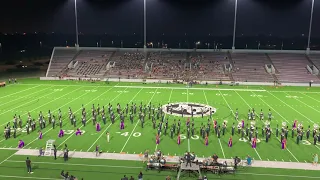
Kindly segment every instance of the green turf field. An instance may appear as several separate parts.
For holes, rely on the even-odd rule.
[[[267,119],[268,108],[272,111],[273,117],[271,124],[274,133],[277,124],[281,127],[284,121],[290,128],[295,118],[302,123],[306,130],[309,125],[313,128],[314,124],[319,124],[320,106],[320,88],[294,87],[242,86],[233,86],[197,85],[191,88],[187,88],[183,85],[175,84],[162,84],[118,83],[114,82],[109,84],[72,81],[41,81],[30,79],[0,89],[0,124],[3,129],[8,122],[12,122],[14,114],[21,115],[24,125],[29,111],[36,120],[41,110],[45,118],[49,109],[56,117],[59,107],[63,114],[64,123],[63,128],[67,135],[62,138],[58,138],[59,127],[53,128],[49,126],[42,130],[44,135],[42,140],[39,140],[37,131],[27,135],[24,129],[18,132],[18,137],[5,140],[3,136],[0,140],[0,148],[16,148],[19,138],[26,143],[25,149],[37,149],[45,146],[47,140],[53,139],[60,150],[67,143],[70,150],[81,151],[94,151],[95,146],[99,145],[104,152],[110,152],[134,154],[139,154],[147,149],[153,151],[160,148],[165,155],[180,155],[187,151],[195,152],[198,157],[208,157],[215,153],[222,158],[230,158],[236,156],[244,157],[249,155],[258,160],[297,162],[311,162],[313,153],[319,153],[320,147],[312,145],[313,139],[307,142],[304,134],[304,141],[297,145],[296,137],[291,138],[291,127],[287,145],[287,150],[282,150],[278,139],[273,134],[268,144],[261,136],[261,127],[265,126],[265,121],[256,120],[256,125],[259,129],[259,142],[256,149],[252,149],[249,142],[240,141],[240,135],[236,134],[233,138],[233,148],[228,147],[228,140],[231,135],[232,122],[239,123],[234,120],[234,112],[239,108],[239,119],[244,119],[248,124],[247,115],[248,109],[254,108],[258,114],[262,108]],[[93,104],[107,107],[108,102],[115,108],[118,102],[124,108],[126,104],[134,102],[138,106],[141,102],[146,105],[150,102],[157,107],[168,103],[185,102],[209,105],[217,109],[212,118],[217,120],[220,125],[226,119],[228,126],[226,134],[219,139],[213,133],[209,137],[209,146],[204,146],[204,140],[199,135],[199,128],[202,122],[206,124],[209,116],[194,118],[196,130],[195,136],[189,139],[185,138],[186,130],[185,122],[187,118],[177,116],[167,115],[170,127],[173,119],[182,120],[181,133],[181,145],[176,145],[177,135],[172,140],[169,135],[165,136],[162,133],[160,145],[156,145],[155,138],[157,131],[152,128],[152,122],[147,118],[143,129],[136,115],[133,125],[126,119],[126,126],[124,130],[120,130],[118,117],[116,123],[112,125],[107,115],[108,124],[102,126],[102,130],[97,133],[90,120],[85,128],[80,124],[81,104],[87,108],[87,120],[91,119],[91,108]],[[69,166],[49,164],[37,164],[37,177],[57,178],[57,175],[47,175],[52,172],[58,174],[61,168],[69,168],[77,174],[84,177],[91,177],[94,172],[102,177],[106,175],[121,173],[115,168],[98,167],[86,172],[86,166]],[[13,156],[7,159],[11,155],[7,150],[0,150],[1,154],[5,154],[0,161],[1,170],[0,175],[9,176],[25,176],[24,164],[18,163],[25,158]],[[142,167],[141,162],[129,162],[76,159],[69,163],[80,164],[100,164],[115,165],[119,163],[128,166]],[[287,170],[282,171],[255,168],[248,170],[242,170],[243,176],[247,173],[265,174],[265,176],[251,175],[254,180],[263,177],[268,178],[268,174],[286,174]],[[70,123],[68,116],[69,106],[76,115],[78,127],[85,132],[82,136],[74,136],[75,129]],[[164,174],[154,174],[148,171],[151,179],[164,179]],[[133,175],[141,169],[131,168],[127,173]],[[53,162],[51,159],[42,158],[33,161]],[[110,143],[106,142],[106,131],[110,132]],[[275,179],[288,178],[285,176],[274,176]],[[292,170],[287,174],[301,176],[306,174],[292,174]],[[115,179],[122,176],[114,175]],[[237,179],[242,179],[241,174]],[[20,171],[16,175],[15,171]]]

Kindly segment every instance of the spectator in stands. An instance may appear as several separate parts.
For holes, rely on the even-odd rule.
[[[138,176],[138,180],[143,180],[143,175],[141,171],[140,172]]]

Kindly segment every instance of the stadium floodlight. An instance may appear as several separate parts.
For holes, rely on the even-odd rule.
[[[144,0],[144,49],[148,48],[147,47],[146,44],[147,46],[146,33],[146,0]]]
[[[310,19],[309,30],[308,39],[307,50],[307,54],[309,54],[310,50],[310,40],[311,36],[312,24],[313,18],[314,4],[314,0],[312,0],[311,12]]]
[[[77,0],[74,0],[75,8],[75,24],[76,28],[75,26],[76,30],[76,47],[78,48],[79,47],[79,43],[78,30],[78,25],[77,10]]]
[[[234,18],[234,22],[233,37],[233,42],[232,49],[234,52],[235,48],[235,43],[236,29],[237,14],[237,6],[238,0],[235,0],[235,9]]]

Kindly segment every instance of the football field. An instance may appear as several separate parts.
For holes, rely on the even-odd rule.
[[[7,148],[16,148],[19,140],[23,140],[25,144],[24,149],[38,149],[45,146],[47,140],[53,140],[60,151],[67,144],[70,151],[93,152],[97,144],[104,153],[142,154],[147,148],[151,152],[160,149],[165,155],[178,156],[187,151],[195,152],[198,157],[208,157],[216,153],[220,158],[229,159],[236,156],[244,158],[249,155],[255,160],[294,162],[311,162],[313,154],[320,152],[320,146],[313,144],[312,132],[308,141],[305,137],[309,125],[311,130],[319,124],[320,108],[320,88],[294,87],[281,87],[257,86],[197,85],[191,88],[177,84],[160,84],[122,83],[112,82],[108,84],[101,82],[94,83],[73,81],[42,81],[30,79],[0,89],[0,125],[3,130],[9,122],[12,127],[13,115],[20,115],[23,121],[23,127],[25,127],[28,111],[37,123],[37,129],[28,135],[25,128],[18,129],[16,139],[12,137],[6,140],[1,135],[0,146],[1,152],[8,153],[7,157],[2,158],[0,165],[6,167],[0,174],[13,176],[9,167],[16,161],[22,161],[17,157],[11,156]],[[140,103],[147,106],[150,102],[155,108],[162,107],[165,114],[165,119],[169,119],[169,128],[173,123],[174,119],[181,121],[181,144],[177,145],[177,134],[170,138],[170,128],[165,136],[162,129],[159,145],[156,144],[157,128],[153,129],[153,122],[146,116],[143,128],[136,113],[133,123],[125,116],[125,128],[120,130],[120,118],[117,112],[115,124],[111,123],[107,109],[109,102],[115,111],[119,102],[123,111],[126,104],[136,104],[138,110]],[[215,109],[211,120],[206,114],[202,119],[201,115],[194,117],[195,131],[191,138],[187,138],[186,121],[188,117],[175,113],[166,112],[165,105],[170,104],[209,107]],[[251,142],[246,137],[243,141],[237,131],[233,137],[233,147],[228,147],[228,142],[231,135],[231,129],[233,122],[236,127],[242,118],[249,127],[252,123],[258,130],[257,149],[252,149]],[[42,130],[43,138],[39,139],[38,115],[41,110],[46,120],[49,109],[57,117],[60,108],[63,115],[63,129],[66,135],[59,139],[58,134],[60,129],[58,125],[54,128],[49,124]],[[101,125],[101,131],[97,132],[92,120],[91,108],[93,104],[100,107],[105,106],[107,117],[107,124],[103,124],[100,115],[97,120]],[[280,130],[284,124],[289,127],[289,131],[286,150],[281,150],[280,138],[275,135],[277,124]],[[304,128],[303,140],[296,144],[296,131],[292,138],[291,129],[294,120],[298,120],[298,124],[302,124]],[[207,125],[209,119],[211,128],[207,147],[200,133],[200,127],[202,123]],[[220,126],[225,121],[227,125],[225,134],[219,138],[214,134],[213,125],[215,119]],[[262,129],[269,123],[272,129],[271,139],[267,143],[262,135]],[[80,121],[82,105],[87,109],[87,125],[83,126]],[[256,119],[253,123],[247,119],[248,110],[253,108],[257,111]],[[76,127],[71,124],[68,115],[69,106],[75,114],[77,122]],[[272,121],[266,121],[269,108],[272,113]],[[80,136],[76,136],[75,132],[78,127],[84,133]],[[261,108],[264,113],[264,120],[260,121],[259,116]],[[234,115],[237,109],[239,113],[239,121],[235,120]],[[110,132],[110,142],[107,143],[106,132]],[[79,159],[74,163],[83,164],[84,159]],[[40,177],[53,177],[43,172]],[[41,164],[38,171],[44,166],[50,165]],[[45,171],[51,171],[49,167]],[[157,119],[157,124],[161,121]]]

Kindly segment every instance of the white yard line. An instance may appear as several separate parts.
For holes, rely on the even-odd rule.
[[[268,92],[270,94],[280,101],[284,104],[289,107],[293,110],[300,114],[302,116],[309,120],[311,122],[315,124],[315,122],[314,122],[310,119],[304,115],[300,112],[295,109],[280,99],[274,95],[272,93]]]
[[[63,97],[68,94],[69,94],[74,91],[76,90],[71,91],[71,92],[64,95],[56,99],[54,99],[46,103],[41,105],[42,106],[39,106],[36,108],[32,110],[31,111],[31,112],[48,104],[56,100],[61,98],[62,97]],[[15,109],[26,104],[27,104],[33,101],[38,100],[36,99],[29,101],[26,103],[16,107],[16,108],[13,109]],[[50,95],[54,93],[55,93],[57,92],[52,92],[43,96],[38,97],[38,99],[42,99],[40,98]],[[9,109],[8,111],[4,111],[6,112],[0,114],[0,115],[5,114],[5,113],[10,111]],[[3,126],[7,124],[8,122],[1,125],[2,126]],[[28,113],[26,112],[27,113],[22,114],[22,116]],[[79,87],[78,89],[80,89]],[[11,122],[10,120],[9,122]]]
[[[112,124],[111,122],[107,127],[99,136],[94,142],[87,150],[88,153],[90,150],[97,142],[106,132]],[[132,100],[131,101],[130,100],[128,104],[132,102],[132,101],[136,96],[138,94],[139,94],[142,89],[134,96]],[[117,98],[119,98],[117,97],[123,93],[119,93],[118,96],[117,96],[110,101],[111,102],[112,102]],[[118,114],[116,118],[115,116],[115,121],[120,115]],[[125,91],[127,88],[124,90]]]
[[[71,101],[70,101],[62,106],[58,108],[53,111],[52,112],[52,113],[58,110],[74,101],[81,98],[83,96],[89,93],[89,92],[83,94],[82,95],[77,98],[76,98]],[[30,142],[26,145],[25,144],[24,148],[31,144],[35,141],[38,140],[38,137],[36,138]],[[68,95],[79,89],[81,89],[81,87],[68,93],[60,97],[62,97]],[[42,134],[44,135],[53,129],[52,127],[45,132]],[[80,107],[79,111],[81,109]]]
[[[296,98],[294,99],[296,100],[303,104],[316,111],[319,113],[320,113],[320,111],[316,109],[302,101]],[[288,95],[291,95],[287,93],[285,93]]]
[[[244,99],[243,98],[239,93],[235,91],[239,97],[243,100],[243,103],[244,101],[251,110],[253,108],[248,104],[246,100]],[[255,147],[254,149],[260,160],[262,160],[257,150],[256,149]]]
[[[9,94],[5,96],[1,96],[0,99],[4,98],[8,96],[13,96],[11,95],[17,94],[22,92],[27,91],[34,88],[41,86],[39,85],[36,86],[22,90],[23,91],[14,92],[16,93]]]
[[[188,152],[191,152],[190,145],[190,140],[188,137]],[[189,89],[187,89],[187,103],[189,103]],[[191,111],[192,111],[192,110],[191,109]]]
[[[41,92],[42,91],[46,90],[52,87],[47,87],[49,88],[42,89],[38,91],[36,91],[32,93],[25,95],[27,96],[22,96],[18,98],[14,98],[14,99],[10,101],[6,101],[5,103],[1,103],[0,106],[10,103],[23,98],[29,97],[29,95],[30,95]]]
[[[110,88],[108,91],[106,91],[104,92],[95,98],[88,102],[85,106],[89,104],[99,98],[103,95],[108,92],[112,89],[115,87]],[[73,136],[71,134],[69,137],[65,139],[62,143],[61,143],[56,147],[58,148],[63,144],[69,139]],[[120,92],[122,93],[120,93],[115,97],[119,97],[123,92]],[[90,119],[85,123],[89,123],[91,121],[91,117]],[[82,125],[78,128],[80,129],[84,126]],[[80,110],[81,110],[81,108],[76,111],[76,112]]]
[[[320,103],[320,100],[318,100],[308,95],[305,94],[307,93],[303,93],[301,92],[299,93],[310,98]]]
[[[226,100],[224,96],[222,94],[223,99],[227,105],[234,116],[235,118],[235,113],[234,112],[227,101]],[[221,94],[221,91],[218,92]],[[206,101],[207,101],[207,97],[205,96],[206,97]]]
[[[218,137],[219,144],[224,158],[226,158],[223,147],[222,146],[221,141]],[[205,96],[206,104],[208,104],[209,106],[209,102],[208,102],[206,94],[204,90],[203,89],[204,98]],[[212,119],[213,124],[214,122],[214,120]],[[221,91],[218,92],[221,94]],[[230,106],[229,107],[230,109]]]
[[[169,96],[168,104],[169,103],[170,103],[172,95],[173,90],[172,88]],[[158,149],[158,144],[156,144],[155,151]],[[167,113],[165,113],[164,118],[166,117]],[[160,138],[160,140],[161,140],[161,139]]]
[[[62,106],[58,108],[51,112],[54,112],[67,105],[76,100],[77,100],[86,95],[91,92],[87,92],[85,93],[84,93],[78,97],[70,101]],[[38,140],[38,137],[36,138],[25,146],[25,147],[31,144],[35,141]],[[50,128],[50,129],[43,133],[43,135],[44,135],[53,129],[54,128]],[[74,91],[72,91],[68,93],[62,96],[62,97],[69,94],[73,92]],[[110,89],[103,93],[101,94],[103,94],[111,90],[112,88],[113,90],[113,87],[111,88]],[[83,108],[79,108],[78,110],[73,113],[75,113],[82,109]],[[83,88],[81,87],[77,89],[76,90]],[[88,104],[87,102],[86,106]]]
[[[130,139],[133,133],[140,121],[141,120],[137,120],[137,122],[132,131],[131,132],[131,133],[128,138],[126,142],[126,144],[125,142],[120,152],[123,152],[123,150],[126,146]],[[158,89],[155,90],[157,91],[155,91],[147,104],[149,104],[152,100],[154,96],[157,92]],[[142,90],[141,88],[139,92]]]
[[[131,137],[134,132],[134,130],[135,130],[137,126],[140,121],[141,120],[137,120],[137,122],[134,127],[134,128],[128,138],[121,150],[120,152],[124,152],[123,151]],[[149,104],[152,100],[158,89],[157,88],[147,104]],[[131,102],[133,100],[132,98]],[[140,92],[142,89],[139,91]]]
[[[38,107],[33,109],[32,111],[31,109],[31,112],[36,110],[37,109],[42,107],[52,102],[65,96],[69,94],[74,92],[75,91],[79,90],[81,88],[77,88],[79,89],[76,89],[60,97],[50,101],[46,103],[41,105],[42,106],[38,106]],[[8,122],[1,125],[2,126],[3,126],[7,124]],[[25,113],[20,116],[22,116],[28,114],[26,113]],[[0,141],[1,142],[4,140]],[[49,95],[48,93],[47,95]]]
[[[38,99],[34,99],[25,103],[21,104],[18,106],[4,112],[0,114],[1,115],[5,114],[6,113],[11,111],[12,110],[16,109],[29,103],[37,100],[42,98],[43,97],[47,96],[51,94],[55,93],[57,92],[53,92],[46,94],[37,98]],[[49,88],[51,88],[50,86]],[[46,89],[48,89],[47,87]]]
[[[281,117],[284,119],[282,120],[284,120],[288,123],[290,122],[278,112],[274,109],[271,107],[273,106],[271,106],[267,103],[261,98],[257,96],[259,99],[271,109],[275,112]],[[287,147],[286,149],[292,156],[298,163],[299,161]],[[279,141],[280,143],[280,140],[281,139],[277,138]],[[252,93],[256,95],[253,91]]]
[[[9,156],[9,157],[4,160],[0,162],[0,165],[5,162],[9,160],[7,159],[9,159],[16,154],[14,152],[13,154]]]

